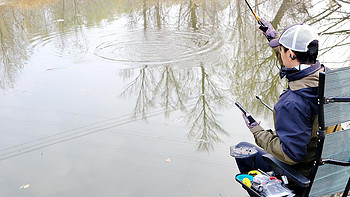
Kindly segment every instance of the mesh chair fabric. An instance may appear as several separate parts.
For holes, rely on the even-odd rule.
[[[339,69],[331,71],[326,73],[325,90],[325,98],[332,97],[350,97],[350,67]],[[329,103],[324,106],[325,126],[330,126],[345,122],[350,120],[350,103]]]
[[[310,194],[310,196],[320,196],[338,193],[344,191],[344,189],[350,176],[350,167],[337,166],[333,165],[329,165],[325,164],[327,165],[320,166],[317,172]],[[349,161],[350,157],[350,129],[326,135],[326,138],[324,142],[324,146],[322,156],[322,158],[333,159],[343,161]]]

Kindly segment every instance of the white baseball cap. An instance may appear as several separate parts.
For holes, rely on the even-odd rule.
[[[289,27],[281,34],[280,38],[275,39],[271,41],[270,41],[269,45],[272,47],[276,47],[280,45],[282,45],[285,47],[294,51],[303,52],[307,52],[308,48],[308,46],[313,40],[317,40],[318,36],[314,29],[310,26],[305,24],[297,24]]]

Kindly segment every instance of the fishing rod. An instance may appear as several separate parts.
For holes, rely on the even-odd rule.
[[[256,96],[257,99],[260,100],[261,103],[271,111],[273,111],[273,109],[268,105],[264,102],[262,100],[260,96]]]
[[[266,35],[266,30],[267,32],[268,27],[264,24],[263,23],[260,19],[256,14],[250,5],[247,0],[245,0],[245,1],[249,8],[252,13],[260,26],[260,28],[263,32],[268,41],[270,41],[272,38],[270,36]]]
[[[248,113],[238,102],[235,102],[235,104],[242,112],[245,116],[247,116],[249,123],[251,124],[255,122],[256,122],[254,118],[250,115]]]

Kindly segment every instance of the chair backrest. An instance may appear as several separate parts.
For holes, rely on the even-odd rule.
[[[322,149],[321,159],[319,164],[316,168],[311,176],[312,184],[309,196],[321,196],[349,191],[350,177],[350,129],[348,129],[325,135],[324,134],[325,127],[338,124],[344,123],[350,120],[350,67],[331,71],[327,71],[326,74],[322,73],[320,75],[319,95],[320,105],[319,119],[320,129],[320,137]]]

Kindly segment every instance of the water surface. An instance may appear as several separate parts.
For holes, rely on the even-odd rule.
[[[234,180],[234,176],[238,171],[233,158],[229,154],[229,147],[241,141],[254,141],[233,103],[238,100],[268,128],[272,128],[271,113],[254,98],[259,95],[272,107],[287,84],[284,80],[280,80],[276,60],[265,39],[256,28],[256,23],[244,1],[171,1],[152,0],[134,1],[112,0],[30,0],[0,1],[0,108],[0,165],[1,173],[0,196],[213,196],[247,196]],[[303,22],[313,25],[320,35],[320,60],[328,66],[335,68],[349,65],[349,27],[347,17],[348,3],[333,1],[302,1],[297,3],[288,0],[256,1],[250,1],[259,16],[267,18],[280,32],[291,24]]]

